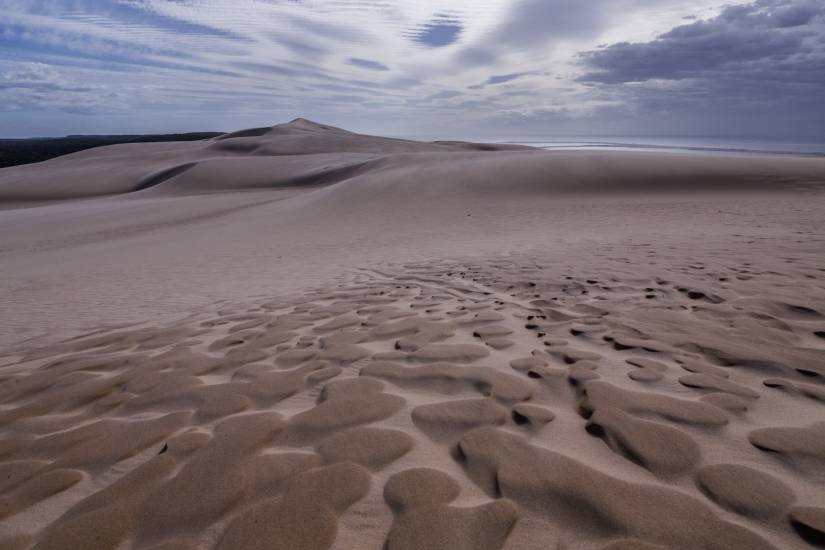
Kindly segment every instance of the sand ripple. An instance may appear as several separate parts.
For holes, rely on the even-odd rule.
[[[607,550],[690,548],[715,550],[801,548],[823,543],[825,438],[822,365],[825,342],[814,334],[825,292],[816,289],[804,310],[787,299],[788,288],[755,299],[724,261],[700,271],[689,266],[644,276],[620,263],[605,262],[598,277],[561,274],[531,258],[502,257],[483,261],[413,263],[357,273],[334,284],[299,294],[217,306],[176,323],[107,330],[61,342],[33,342],[10,349],[0,370],[0,548],[49,549],[251,549],[264,548],[513,549],[557,541],[561,548]],[[715,288],[721,273],[729,273],[724,288]],[[692,279],[677,286],[668,279]]]

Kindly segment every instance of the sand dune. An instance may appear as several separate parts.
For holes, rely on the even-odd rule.
[[[0,172],[0,338],[0,549],[16,549],[524,549],[612,550],[813,548],[825,541],[825,159],[649,153],[554,152],[451,142],[422,143],[364,136],[298,119],[286,125],[237,132],[204,142],[110,146]]]
[[[712,160],[698,155],[633,153],[553,153],[512,145],[490,145],[456,142],[419,142],[361,135],[299,119],[291,123],[265,128],[236,132],[202,142],[129,144],[99,147],[37,164],[10,168],[0,172],[0,204],[18,201],[40,201],[131,193],[142,195],[306,186],[321,186],[357,179],[361,187],[377,180],[402,184],[415,177],[417,194],[443,193],[443,180],[461,176],[448,192],[506,193],[544,193],[555,190],[580,191],[684,190],[685,186],[714,189],[743,188],[788,189],[820,184],[823,172],[821,159],[717,157]],[[397,191],[397,185],[382,183],[382,192]],[[48,177],[57,172],[61,177]]]
[[[400,154],[429,154],[484,150],[496,151],[529,149],[518,146],[442,142],[426,143],[361,135],[297,118],[288,124],[227,134],[211,140],[182,143],[148,143],[105,146],[61,157],[42,163],[17,167],[0,172],[0,203],[11,201],[43,201],[144,191],[157,186],[160,193],[172,193],[240,189],[269,188],[332,183],[347,179],[379,163],[367,163]],[[59,171],[61,178],[44,178],[44,169]]]

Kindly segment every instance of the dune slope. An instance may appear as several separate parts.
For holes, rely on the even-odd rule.
[[[825,159],[649,153],[556,152],[452,142],[422,143],[360,135],[299,119],[286,125],[240,131],[205,142],[121,145],[90,150],[34,165],[0,170],[0,344],[0,549],[547,549],[802,549],[822,546],[825,531]]]

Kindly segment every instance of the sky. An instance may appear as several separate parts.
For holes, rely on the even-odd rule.
[[[616,135],[719,136],[808,140],[825,140],[825,0],[757,0],[752,2],[701,0],[0,0],[0,137],[233,130],[248,127],[267,126],[303,117],[357,131],[391,135],[454,138],[574,135]]]

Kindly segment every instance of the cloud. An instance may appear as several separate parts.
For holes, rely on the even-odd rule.
[[[589,0],[585,2],[580,0],[526,0],[521,3],[516,4],[509,17],[497,31],[494,36],[505,44],[520,47],[531,47],[565,39],[592,37],[598,33],[614,12],[610,7],[618,2],[607,0]]]
[[[379,71],[390,71],[389,67],[379,62],[365,59],[355,58],[351,58],[347,60],[349,64],[362,68]]]
[[[287,20],[290,27],[312,33],[304,39],[310,41],[316,39],[320,39],[354,43],[369,42],[373,40],[369,34],[354,21],[350,25],[343,23],[332,23],[322,19],[309,17],[293,13]]]
[[[319,57],[329,53],[329,49],[323,46],[303,40],[299,38],[285,38],[281,36],[276,36],[272,38],[278,43],[295,53],[302,56]]]
[[[492,76],[486,81],[485,85],[494,85],[509,82],[527,75],[531,73],[525,73],[514,73],[503,75],[498,75]]]
[[[259,126],[303,115],[361,131],[404,133],[408,131],[482,133],[485,129],[540,132],[623,127],[640,133],[678,123],[680,128],[719,130],[724,121],[733,127],[749,116],[753,131],[789,125],[792,120],[810,128],[824,108],[815,99],[825,95],[823,0],[416,0],[344,0],[311,2],[290,0],[0,0],[0,109],[32,124],[1,124],[6,132],[42,131],[53,120],[56,133],[77,133],[72,124],[115,132],[202,129],[231,130],[245,125]],[[765,111],[777,113],[769,121]]]
[[[462,93],[457,91],[451,90],[445,90],[433,94],[424,98],[423,101],[427,102],[445,99],[450,99],[464,95]]]
[[[724,78],[749,76],[763,80],[767,78],[781,78],[786,81],[789,76],[796,81],[808,79],[812,74],[825,73],[825,51],[808,43],[817,19],[821,20],[825,15],[825,3],[814,9],[809,3],[791,4],[785,0],[762,0],[751,4],[727,7],[715,18],[676,27],[650,42],[634,43],[626,42],[614,44],[599,50],[588,51],[582,54],[585,64],[593,70],[580,78],[584,81],[606,83],[641,82],[657,79],[676,80],[695,78]]]
[[[675,27],[649,42],[621,42],[581,54],[581,61],[588,70],[579,80],[590,85],[593,92],[624,105],[626,111],[671,120],[679,117],[696,131],[700,124],[709,132],[769,133],[821,135],[825,132],[825,103],[821,99],[825,90],[825,46],[819,38],[825,33],[825,3],[788,0],[759,0],[751,3],[725,7],[717,16]]]
[[[523,0],[514,4],[501,23],[491,32],[480,40],[464,49],[459,55],[460,61],[471,65],[482,65],[491,63],[505,53],[516,51],[529,51],[567,40],[581,40],[597,36],[605,26],[610,17],[616,10],[611,8],[625,0]]]
[[[480,90],[487,86],[500,84],[509,82],[534,73],[527,72],[520,72],[518,73],[513,73],[501,75],[494,75],[488,78],[484,83],[471,86],[468,89],[475,90]]]
[[[27,62],[4,65],[0,78],[0,112],[8,112],[21,111],[32,108],[71,113],[93,114],[109,110],[108,106],[113,106],[123,101],[123,94],[96,83],[77,78],[69,77],[62,71],[46,64]]]

